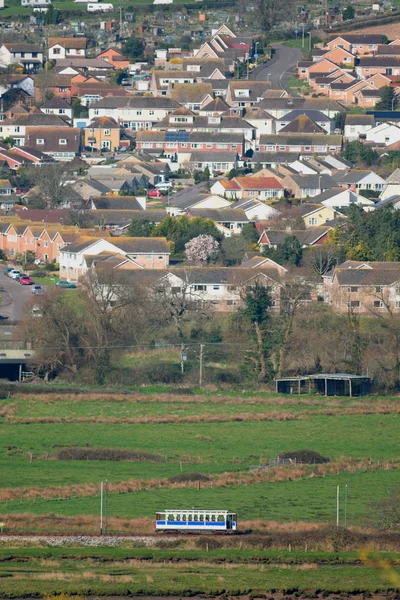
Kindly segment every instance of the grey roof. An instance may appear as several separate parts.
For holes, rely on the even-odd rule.
[[[278,121],[290,121],[300,116],[305,115],[307,116],[316,123],[321,122],[332,122],[333,119],[330,118],[320,111],[313,109],[295,109],[278,119]]]
[[[304,175],[290,175],[291,179],[298,185],[303,189],[308,188],[313,189],[331,188],[337,186],[337,182],[334,178],[329,175],[325,174],[317,175],[319,174],[306,174]]]
[[[181,106],[174,100],[170,98],[164,97],[136,96],[129,96],[115,97],[109,96],[111,97],[106,97],[91,105],[91,108],[122,108],[145,109],[156,109],[175,110]]]
[[[163,221],[167,215],[166,211],[161,209],[159,210],[125,209],[123,210],[110,208],[105,210],[99,209],[90,212],[94,221],[96,221],[105,225],[115,225],[121,227],[128,227],[133,220],[138,221],[148,221],[157,224]]]
[[[329,227],[314,227],[304,230],[294,230],[290,231],[280,230],[267,230],[265,233],[271,245],[275,246],[283,243],[288,236],[294,236],[302,246],[309,246],[314,244],[332,228]]]
[[[300,153],[296,152],[255,152],[251,160],[254,164],[261,163],[276,163],[287,164],[294,161],[298,159]]]
[[[69,104],[62,98],[58,96],[54,96],[46,102],[41,108],[59,108],[72,109],[71,104]]]
[[[389,183],[393,183],[400,184],[400,168],[396,168],[386,179],[386,182]]]
[[[352,170],[347,173],[343,176],[342,176],[338,174],[338,182],[340,179],[340,183],[352,184],[356,184],[368,175],[373,172],[369,170]]]
[[[207,208],[190,208],[190,214],[194,217],[200,217],[205,219],[209,219],[219,223],[230,222],[234,222],[247,223],[248,219],[244,210],[237,209],[233,208],[211,209]]]
[[[382,44],[383,40],[383,34],[352,34],[344,33],[342,34],[338,33],[338,34],[331,36],[329,41],[333,41],[334,39],[341,38],[352,44]]]
[[[141,206],[135,197],[125,196],[103,196],[92,198],[92,202],[95,204],[96,208],[103,211],[112,210],[142,210]]]
[[[260,137],[260,145],[264,145],[275,144],[279,145],[296,146],[300,145],[311,146],[315,145],[322,146],[341,146],[342,142],[342,135],[327,135],[309,134],[311,135],[295,134],[284,135],[278,134],[262,134]]]
[[[319,204],[342,193],[347,191],[351,192],[351,190],[344,190],[343,188],[334,186],[329,189],[324,190],[324,191],[319,194],[308,200],[308,202]]]
[[[344,107],[338,102],[331,99],[328,105],[327,98],[314,98],[310,99],[302,98],[272,98],[266,97],[257,104],[259,106],[267,111],[275,109],[286,109],[293,110],[298,109],[302,110],[306,109],[311,110],[313,109],[318,110],[326,110],[329,106],[330,112],[340,112],[344,110]]]
[[[351,269],[347,268],[343,269],[335,269],[334,277],[336,278],[340,286],[363,286],[386,285],[390,285],[400,280],[400,262],[398,269]]]
[[[400,202],[400,197],[399,195],[395,195],[380,201],[375,204],[375,208],[380,208],[384,206],[397,206]]]
[[[216,151],[212,152],[206,151],[191,151],[191,161],[194,162],[204,162],[204,163],[212,161],[215,162],[236,162],[237,158],[237,153],[234,151]]]
[[[374,121],[374,115],[362,114],[356,115],[358,114],[348,114],[347,116],[346,114],[346,119],[345,124],[348,125],[366,125],[370,124],[373,125]]]
[[[208,182],[202,182],[186,189],[176,193],[170,196],[170,205],[183,209],[187,209],[194,205],[211,194],[207,193],[208,187]],[[210,180],[210,184],[214,183]]]
[[[400,56],[388,56],[390,57],[382,56],[370,56],[366,57],[361,57],[359,60],[359,66],[364,67],[383,67],[400,66]]]
[[[108,193],[109,189],[109,188],[104,185],[100,182],[96,180],[90,178],[86,178],[82,180],[77,180],[76,182],[72,184],[74,189],[79,193],[79,190],[85,188],[83,187],[89,186],[94,189],[94,190],[104,194]]]

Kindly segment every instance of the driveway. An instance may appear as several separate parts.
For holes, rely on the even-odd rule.
[[[0,295],[1,299],[0,308],[0,313],[1,317],[8,317],[9,320],[14,320],[18,321],[23,318],[24,310],[24,306],[32,297],[31,286],[23,286],[16,281],[4,275],[3,270],[0,270]]]
[[[263,81],[270,80],[272,89],[282,89],[292,93],[287,84],[288,79],[294,75],[297,62],[302,59],[303,55],[301,49],[287,47],[280,44],[271,44],[275,51],[270,61],[264,65],[262,65],[253,70],[250,77],[253,80]]]

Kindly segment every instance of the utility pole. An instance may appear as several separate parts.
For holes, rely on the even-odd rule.
[[[348,486],[346,483],[345,488],[345,498],[344,517],[344,526],[347,527],[347,514],[348,496]]]
[[[100,535],[104,534],[103,533],[103,481],[101,482],[100,499]]]
[[[339,509],[340,505],[340,487],[341,486],[337,485],[337,499],[336,518],[336,526],[339,527],[340,521]]]
[[[203,383],[203,368],[204,348],[204,344],[200,344],[200,353],[199,358],[200,358],[199,377],[199,387],[202,387]]]
[[[105,487],[105,533],[107,536],[108,530],[108,481],[106,478]]]

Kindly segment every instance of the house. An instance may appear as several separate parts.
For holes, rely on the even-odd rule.
[[[319,134],[324,135],[334,133],[334,121],[319,111],[299,111],[295,110],[278,119],[275,122],[275,129],[276,133],[284,134],[288,133],[309,134]]]
[[[84,130],[84,146],[99,150],[110,150],[114,151],[120,148],[120,136],[121,132],[120,127],[114,119],[109,117],[97,117],[92,120]]]
[[[342,209],[348,208],[352,205],[356,205],[361,207],[365,210],[373,210],[375,206],[375,202],[364,197],[349,188],[344,189],[342,188],[336,187],[327,190],[313,197],[313,202],[329,207],[341,210]]]
[[[24,72],[29,73],[35,72],[42,67],[44,59],[44,55],[42,47],[36,44],[22,43],[3,43],[0,47],[0,67],[5,68],[14,64],[20,64],[24,68]]]
[[[207,307],[210,311],[223,312],[236,311],[243,303],[244,292],[257,284],[267,288],[272,298],[272,307],[274,311],[280,311],[282,300],[282,288],[286,272],[284,268],[273,261],[265,260],[261,266],[237,267],[193,267],[188,270],[176,268],[170,270],[158,271],[134,270],[124,274],[124,280],[128,280],[144,289],[153,289],[156,293],[174,296],[178,302],[181,295],[192,302],[193,307]]]
[[[65,120],[55,115],[50,115],[44,114],[40,111],[35,111],[25,115],[17,116],[11,119],[6,119],[0,123],[0,137],[3,138],[11,137],[13,139],[15,146],[29,145],[26,136],[28,127],[33,128],[43,128],[47,129],[55,127],[68,129],[68,125]]]
[[[198,132],[171,132],[152,130],[154,131],[139,131],[136,136],[136,147],[147,151],[152,150],[156,150],[159,154],[176,161],[180,164],[187,162],[196,162],[191,156],[194,151],[200,151],[214,154],[219,152],[230,153],[240,156],[244,153],[244,138],[242,134],[233,134]],[[211,157],[209,161],[214,161]]]
[[[151,129],[171,112],[179,108],[179,104],[170,98],[141,96],[129,96],[125,97],[105,97],[101,100],[89,106],[89,119],[105,116],[110,117],[125,128],[135,131],[139,131],[143,129]]]
[[[104,60],[112,65],[114,69],[118,70],[121,69],[128,69],[130,64],[130,60],[126,57],[119,51],[113,48],[110,48],[105,51],[97,55],[98,59]]]
[[[324,277],[324,294],[325,302],[331,305],[333,312],[346,315],[349,311],[359,314],[363,314],[371,317],[376,316],[383,316],[389,312],[396,313],[400,311],[400,274],[399,263],[372,262],[360,263],[353,261],[347,261],[335,268],[333,275]]]
[[[337,183],[335,179],[328,175],[322,174],[311,174],[307,175],[297,174],[287,174],[282,181],[282,185],[286,190],[289,196],[300,199],[305,198],[312,198],[318,195],[323,191],[331,189],[337,185]]]
[[[385,183],[384,179],[372,171],[359,169],[355,169],[343,175],[337,175],[337,181],[339,185],[341,185],[343,189],[349,188],[355,190],[371,190],[376,192],[380,192],[383,190]]]
[[[48,56],[49,60],[65,59],[71,57],[75,58],[79,57],[81,58],[86,56],[87,40],[85,37],[62,37],[58,38],[48,38]]]
[[[332,227],[328,226],[323,227],[314,227],[303,230],[274,230],[270,229],[263,231],[258,241],[260,249],[269,248],[276,248],[283,243],[288,236],[293,236],[298,240],[302,248],[323,244],[327,240],[329,232],[332,231]]]
[[[244,116],[244,120],[254,127],[256,131],[256,139],[259,140],[262,134],[270,134],[275,133],[275,118],[263,109],[257,106],[246,108]]]
[[[205,82],[203,83],[178,83],[174,85],[169,95],[174,101],[187,108],[194,111],[198,111],[202,109],[213,100],[213,95],[211,83]]]
[[[386,182],[382,191],[379,197],[381,201],[387,200],[388,198],[397,197],[400,193],[400,169],[396,168],[386,179]],[[378,207],[378,204],[375,206]]]
[[[35,96],[34,95],[34,82],[33,78],[29,75],[9,74],[0,74],[0,97],[2,97],[10,90],[21,90],[27,94],[31,97]]]
[[[58,161],[62,161],[71,160],[80,153],[80,129],[68,127],[26,127],[26,136],[25,134],[26,145],[31,147],[51,156]]]
[[[346,116],[344,132],[344,137],[347,141],[351,141],[358,140],[361,136],[361,138],[365,138],[367,132],[373,128],[375,124],[375,120],[374,115],[362,114],[347,114]]]
[[[200,217],[204,219],[212,220],[225,237],[229,237],[240,233],[244,225],[248,223],[249,221],[243,209],[232,208],[228,208],[215,209],[199,208],[192,208],[187,211],[187,215],[190,217]]]
[[[372,56],[360,58],[358,63],[355,68],[356,73],[359,78],[365,79],[371,75],[380,73],[392,76],[400,76],[400,56]]]
[[[368,130],[366,134],[366,141],[370,143],[377,144],[385,146],[389,146],[398,143],[400,140],[400,127],[391,123],[383,122]]]
[[[210,188],[211,193],[218,194],[233,200],[242,199],[248,199],[257,198],[261,200],[277,200],[283,197],[284,193],[284,188],[278,180],[274,177],[259,177],[255,176],[237,177],[230,180],[218,180]]]
[[[230,80],[229,83],[227,93],[224,101],[231,107],[252,107],[263,99],[267,91],[271,86],[270,81],[254,81],[248,79],[244,81]]]
[[[132,237],[104,238],[95,238],[88,236],[79,238],[76,242],[65,248],[61,249],[59,258],[60,270],[60,278],[69,281],[76,281],[87,272],[88,266],[85,260],[85,256],[96,256],[105,252],[119,254],[133,261],[137,269],[164,269],[169,265],[170,248],[166,238],[136,238]]]
[[[342,138],[340,135],[296,134],[276,134],[274,135],[261,135],[259,146],[255,148],[257,152],[284,152],[308,154],[323,154],[340,153],[342,146]]]
[[[332,207],[321,204],[315,204],[309,205],[305,204],[301,206],[302,210],[301,218],[302,218],[306,228],[313,227],[319,227],[323,226],[337,218],[343,218],[343,215],[339,211]]]
[[[40,109],[43,113],[47,114],[51,114],[67,118],[72,120],[72,106],[68,103],[62,98],[58,96],[54,96],[46,102]]]
[[[67,101],[67,102],[71,100],[72,93],[71,90],[72,86],[71,79],[71,75],[61,75],[52,71],[50,72],[45,72],[44,78],[42,77],[43,73],[40,73],[34,76],[35,86],[35,100],[38,102],[45,101],[45,93],[59,97]]]
[[[187,158],[186,157],[181,161],[190,169],[203,171],[208,168],[212,177],[217,174],[226,174],[233,169],[238,168],[238,154],[234,151],[194,151],[190,153]]]
[[[262,221],[266,220],[279,218],[280,214],[276,209],[269,205],[264,203],[257,199],[250,199],[246,200],[240,200],[230,205],[232,208],[239,209],[244,211],[248,220],[251,221]]]
[[[197,208],[208,209],[216,209],[229,208],[233,203],[227,199],[217,195],[211,194],[208,190],[208,182],[201,182],[181,191],[177,192],[170,196],[169,206],[167,208],[167,214],[174,216],[179,216],[187,213],[187,211]]]
[[[383,43],[383,34],[349,34],[345,33],[334,37],[326,43],[326,47],[330,50],[337,48],[343,48],[354,55],[356,55],[361,57],[375,53],[380,45]]]
[[[273,98],[267,97],[260,101],[257,105],[276,119],[278,119],[295,110],[316,110],[321,112],[330,118],[334,118],[337,113],[343,111],[344,109],[343,105],[331,98],[328,103],[325,98],[289,98],[291,97]]]

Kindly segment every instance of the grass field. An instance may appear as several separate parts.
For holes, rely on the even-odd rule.
[[[58,514],[64,516],[98,514],[98,484],[107,478],[115,491],[109,495],[109,515],[128,518],[150,517],[163,506],[226,506],[238,512],[242,520],[334,522],[336,485],[348,484],[350,492],[349,507],[349,523],[359,525],[368,523],[371,502],[384,497],[395,487],[399,477],[398,465],[392,462],[400,456],[398,401],[394,398],[344,399],[281,397],[270,394],[251,396],[228,394],[191,395],[155,394],[150,395],[81,395],[66,397],[52,395],[0,401],[0,417],[3,443],[0,453],[0,498],[10,498],[0,502],[2,513]],[[324,470],[294,470],[288,467],[273,475],[250,476],[249,467],[262,464],[284,452],[305,449],[313,449],[334,462]],[[62,447],[125,449],[155,454],[160,462],[118,462],[107,460],[59,460],[51,457]],[[182,484],[179,488],[166,481],[172,476],[193,472],[208,474],[213,479],[198,490],[196,483]],[[11,492],[8,496],[1,495],[5,489]]]

